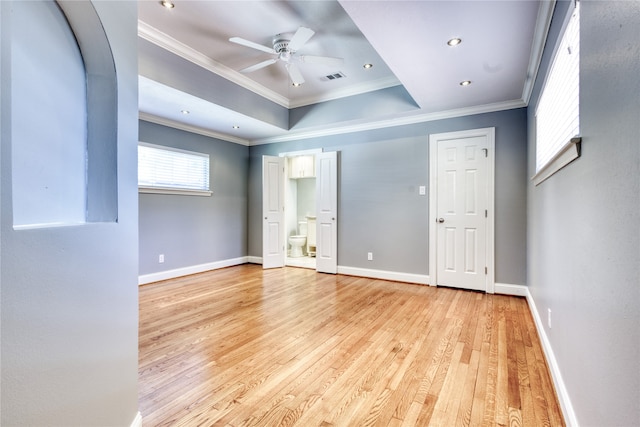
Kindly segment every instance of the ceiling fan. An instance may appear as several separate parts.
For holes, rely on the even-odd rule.
[[[273,39],[272,43],[273,47],[269,47],[238,37],[231,37],[229,41],[277,56],[273,58],[266,60],[240,70],[241,73],[249,73],[271,65],[279,61],[282,61],[293,84],[297,86],[305,82],[304,78],[295,62],[299,62],[321,64],[332,66],[338,66],[343,62],[343,58],[338,58],[322,56],[304,55],[295,54],[316,32],[306,27],[299,27],[295,34],[277,34]]]

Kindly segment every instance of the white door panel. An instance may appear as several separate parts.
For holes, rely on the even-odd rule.
[[[284,266],[285,254],[284,235],[284,158],[271,156],[263,156],[263,268],[274,268]]]
[[[435,235],[434,243],[430,247],[430,262],[435,262],[435,266],[430,266],[430,273],[437,285],[487,291],[488,287],[487,273],[490,259],[488,252],[490,227],[487,213],[493,189],[488,158],[488,149],[493,147],[493,130],[481,132],[470,131],[448,134],[432,135],[430,154],[435,157],[430,163],[435,170],[431,173],[432,189],[435,193],[432,202],[435,206],[430,207],[432,225],[430,229]]]
[[[324,152],[316,155],[316,181],[317,241],[316,254],[317,272],[337,274],[337,152]]]

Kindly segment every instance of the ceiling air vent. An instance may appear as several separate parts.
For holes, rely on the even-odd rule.
[[[328,75],[325,76],[324,79],[330,81],[339,79],[347,77],[341,72],[336,72],[338,73],[335,73]]]

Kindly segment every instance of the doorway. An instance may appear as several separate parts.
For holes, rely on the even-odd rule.
[[[263,268],[274,268],[290,265],[315,269],[319,272],[337,274],[337,152],[323,152],[319,149],[300,152],[284,153],[279,156],[263,156]],[[293,236],[305,236],[304,248],[292,258]],[[307,200],[297,200],[301,194],[298,190],[304,190],[302,197]],[[291,162],[297,158],[302,162]]]
[[[473,130],[430,135],[429,142],[430,191],[429,218],[429,272],[431,285],[477,290],[494,293],[494,192],[495,128],[486,128]]]
[[[321,150],[309,150],[309,151],[281,154],[285,159],[285,219],[285,237],[286,241],[285,258],[285,265],[313,269],[317,269],[316,256],[316,182],[315,153],[321,153]]]

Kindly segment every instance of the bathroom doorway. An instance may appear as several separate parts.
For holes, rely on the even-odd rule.
[[[285,157],[285,240],[286,246],[285,265],[316,270],[316,186],[315,155],[323,150],[307,150],[296,152],[282,153],[281,156]]]
[[[310,268],[322,273],[337,274],[338,182],[338,152],[324,152],[320,150],[293,153],[282,153],[278,157],[263,155],[263,218],[263,252],[262,263],[264,269],[295,265]],[[310,182],[300,184],[299,179],[315,178],[315,197],[305,194],[298,195],[298,187],[310,187]],[[310,155],[312,159],[298,159],[306,163],[311,162],[314,168],[313,176],[309,176],[309,169],[298,170],[300,163],[291,161],[288,157],[294,158]],[[298,206],[298,197],[315,199],[315,206],[304,203]],[[294,174],[293,182],[288,175]],[[302,241],[295,237],[305,237]],[[291,256],[292,249],[295,256]]]

